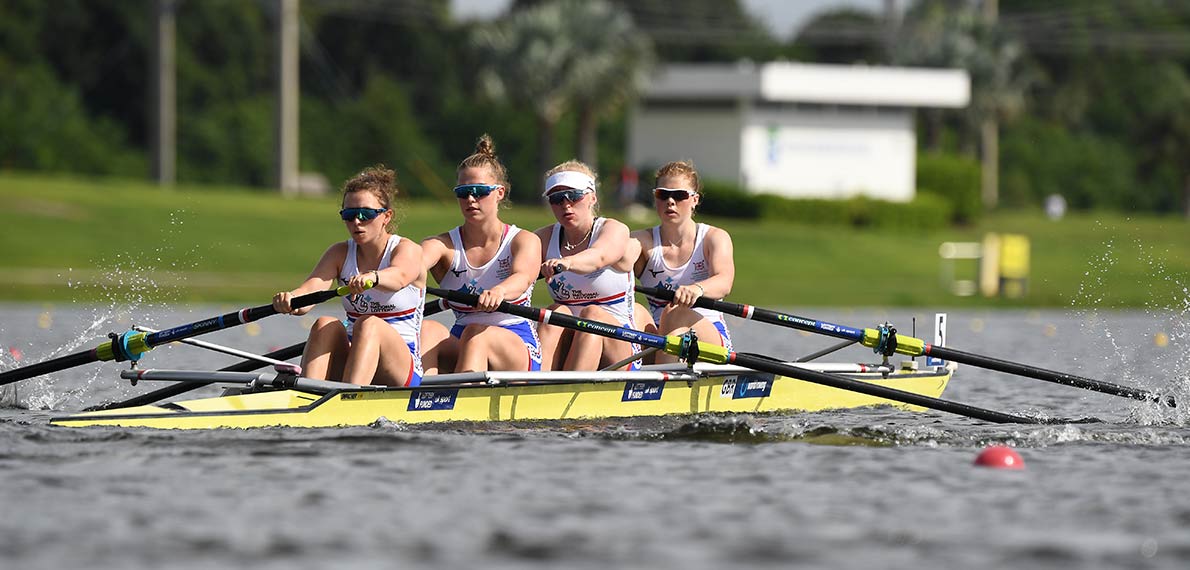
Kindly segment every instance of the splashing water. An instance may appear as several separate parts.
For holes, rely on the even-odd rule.
[[[25,354],[25,365],[75,353],[105,341],[109,332],[123,332],[136,323],[152,323],[150,315],[171,309],[179,300],[178,291],[159,282],[162,271],[157,265],[170,253],[174,239],[164,239],[162,245],[142,257],[119,252],[111,259],[101,259],[94,264],[101,269],[93,279],[74,278],[73,267],[66,270],[67,275],[58,277],[71,289],[91,293],[98,291],[101,302],[89,307],[90,318],[83,320],[78,332],[70,334],[71,340],[44,354],[32,354],[33,346]],[[109,383],[112,379],[95,366],[83,366],[23,382],[20,390],[11,390],[9,405],[38,410],[50,410],[81,405],[97,383]],[[176,262],[169,263],[172,271],[193,270],[197,263],[193,261],[183,268]],[[184,257],[192,261],[200,258],[192,248]],[[171,213],[171,226],[180,226],[183,221]],[[5,402],[6,393],[0,391],[0,403]],[[8,363],[0,362],[0,370],[9,368]],[[86,306],[75,299],[71,304],[80,307]]]
[[[1121,336],[1108,327],[1112,320],[1099,314],[1104,310],[1104,292],[1107,288],[1106,279],[1118,262],[1117,249],[1111,240],[1105,242],[1105,252],[1090,259],[1090,268],[1083,273],[1088,279],[1080,284],[1078,294],[1071,304],[1079,308],[1076,313],[1082,319],[1085,341],[1098,344],[1096,353],[1102,355],[1102,361],[1092,368],[1111,371],[1117,383],[1149,389],[1161,394],[1170,395],[1180,402],[1190,402],[1190,287],[1185,284],[1185,276],[1172,273],[1151,247],[1137,239],[1122,255],[1135,255],[1147,268],[1146,274],[1152,278],[1137,283],[1148,291],[1143,310],[1147,320],[1144,335]],[[1167,423],[1186,425],[1190,420],[1190,412],[1185,405],[1175,409],[1148,403],[1137,403],[1129,413],[1130,419],[1141,425],[1155,425]]]

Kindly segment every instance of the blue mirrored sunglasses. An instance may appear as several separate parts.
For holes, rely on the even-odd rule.
[[[568,189],[565,190],[554,192],[547,195],[548,202],[552,205],[558,205],[565,201],[573,203],[582,199],[590,191],[584,190]]]
[[[454,187],[454,192],[457,198],[463,199],[471,196],[479,199],[487,196],[496,189],[504,187],[501,185],[475,184],[465,184]]]
[[[349,221],[354,219],[360,221],[370,221],[388,210],[384,208],[377,209],[375,208],[346,208],[339,211],[342,220]]]

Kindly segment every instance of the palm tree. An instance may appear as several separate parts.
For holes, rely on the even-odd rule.
[[[566,75],[569,99],[578,116],[577,157],[592,167],[597,167],[597,150],[598,122],[600,117],[612,113],[635,94],[655,60],[651,41],[636,28],[630,14],[603,0],[561,0],[560,4],[566,19],[565,26],[571,36],[572,46],[576,51]]]
[[[471,42],[480,59],[479,78],[480,88],[490,97],[531,108],[536,118],[538,135],[538,172],[544,172],[552,166],[553,156],[554,129],[568,105],[569,93],[565,78],[572,63],[573,43],[563,24],[564,16],[561,4],[551,2],[516,11],[490,26],[477,31]]]
[[[971,1],[956,3],[943,0],[922,0],[906,16],[906,36],[899,42],[894,61],[904,64],[967,69],[972,79],[972,101],[964,118],[970,133],[979,132],[983,174],[983,201],[986,208],[994,208],[998,200],[998,175],[999,165],[998,126],[1000,121],[1013,119],[1024,109],[1027,91],[1038,81],[1038,75],[1024,63],[1024,49],[1022,44],[999,27]]]

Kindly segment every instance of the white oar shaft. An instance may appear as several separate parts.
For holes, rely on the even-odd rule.
[[[284,361],[277,360],[266,356],[252,353],[213,343],[192,338],[185,338],[177,341],[190,345],[238,357],[270,364],[284,364]],[[158,332],[157,330],[147,327],[137,325],[131,328],[140,332],[153,333]]]

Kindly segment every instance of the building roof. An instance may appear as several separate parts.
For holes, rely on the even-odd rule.
[[[703,101],[748,99],[757,101],[872,106],[962,108],[969,103],[971,92],[969,75],[965,70],[867,66],[863,65],[835,65],[780,62],[757,64],[743,62],[736,64],[668,64],[651,76],[642,93],[644,99]]]

